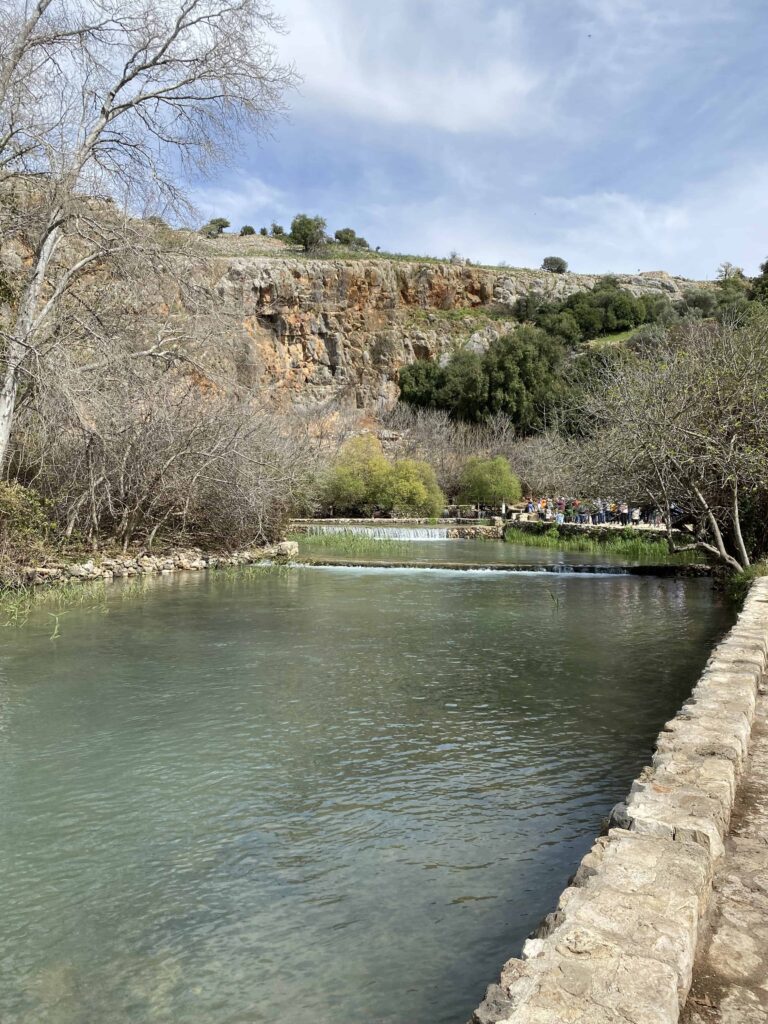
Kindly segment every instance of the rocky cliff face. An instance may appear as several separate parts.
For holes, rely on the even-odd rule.
[[[211,261],[206,269],[207,286],[213,288],[230,320],[242,324],[243,334],[233,355],[241,381],[270,394],[277,404],[315,408],[334,404],[373,412],[397,400],[398,369],[418,358],[439,359],[462,344],[482,351],[493,338],[516,326],[510,311],[517,298],[532,291],[554,298],[593,288],[599,277],[435,263],[386,260],[323,260],[223,257]],[[655,293],[678,299],[689,283],[661,272],[618,277],[621,287],[636,295]]]

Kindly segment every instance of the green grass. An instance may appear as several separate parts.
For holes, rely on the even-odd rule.
[[[409,541],[383,539],[350,533],[332,533],[330,534],[294,534],[288,538],[298,542],[300,546],[300,556],[326,552],[343,557],[357,557],[365,555],[373,555],[381,557],[403,557],[413,550]]]
[[[561,535],[556,526],[544,531],[529,531],[514,527],[508,527],[505,533],[505,542],[527,546],[597,554],[614,554],[630,559],[652,559],[660,562],[691,563],[700,562],[704,559],[701,553],[692,551],[670,554],[667,542],[659,538],[651,538],[640,535],[630,528],[611,534],[606,534],[605,540],[587,536]]]
[[[742,606],[752,584],[756,578],[768,575],[768,562],[762,561],[752,565],[741,573],[735,573],[727,577],[725,584],[725,590],[728,597],[738,608]]]
[[[624,344],[636,334],[642,327],[636,327],[628,330],[601,336],[589,340],[585,343],[589,348],[599,349],[622,345]]]
[[[55,633],[59,635],[59,617],[68,609],[74,607],[104,607],[106,600],[106,586],[103,580],[85,581],[65,580],[39,586],[24,586],[0,590],[0,625],[7,627],[20,627],[26,625],[32,612],[37,609],[46,610],[56,624]]]

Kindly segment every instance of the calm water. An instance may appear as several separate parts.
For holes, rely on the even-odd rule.
[[[446,532],[446,528],[415,527],[405,528],[384,524],[375,527],[361,526],[336,527],[320,524],[316,527],[321,533],[308,533],[297,536],[301,555],[326,560],[354,561],[360,564],[373,561],[383,561],[473,563],[542,566],[594,565],[615,566],[630,564],[654,564],[688,560],[688,556],[644,552],[634,557],[608,552],[576,552],[489,540],[457,540],[441,539],[440,535]]]
[[[658,563],[658,556],[635,559],[609,553],[562,552],[556,549],[540,548],[491,540],[451,540],[376,542],[361,543],[333,536],[319,538],[308,535],[298,537],[301,556],[354,562],[361,564],[372,561],[438,562],[525,565],[598,565],[613,566],[643,562]]]
[[[5,1024],[275,1024],[463,1024],[500,966],[553,903],[612,803],[623,796],[661,724],[679,705],[731,615],[714,601],[707,581],[333,569],[234,576],[185,574],[153,581],[141,596],[121,601],[117,584],[107,608],[75,609],[60,616],[60,638],[50,641],[53,620],[43,611],[23,631],[5,630],[0,666],[0,1019]]]

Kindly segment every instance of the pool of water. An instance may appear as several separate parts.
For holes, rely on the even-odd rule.
[[[0,657],[0,1019],[5,1024],[315,1024],[463,1024],[502,964],[553,903],[608,811],[646,760],[659,725],[678,708],[731,617],[704,581],[321,568],[273,572],[182,574],[152,581],[140,595],[122,600],[116,583],[107,601],[61,613],[57,640],[53,620],[43,607],[23,630],[5,629]]]
[[[499,540],[461,540],[457,539],[411,540],[387,540],[383,528],[380,537],[370,538],[353,534],[299,535],[297,539],[301,557],[360,563],[375,561],[437,562],[545,566],[592,565],[617,566],[622,565],[655,564],[666,560],[654,554],[631,557],[605,552],[577,552],[509,543]]]

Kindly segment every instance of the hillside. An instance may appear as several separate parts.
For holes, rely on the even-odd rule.
[[[396,401],[398,369],[418,358],[437,359],[461,345],[483,350],[492,338],[516,326],[510,310],[519,297],[531,292],[555,298],[594,288],[598,275],[554,274],[538,271],[395,258],[315,259],[296,256],[217,254],[215,244],[198,248],[190,270],[198,285],[216,296],[225,315],[241,327],[230,354],[241,382],[269,392],[278,404],[292,403],[308,409],[332,402],[370,411]],[[664,294],[674,301],[694,283],[659,272],[618,276],[620,286],[633,294]]]

